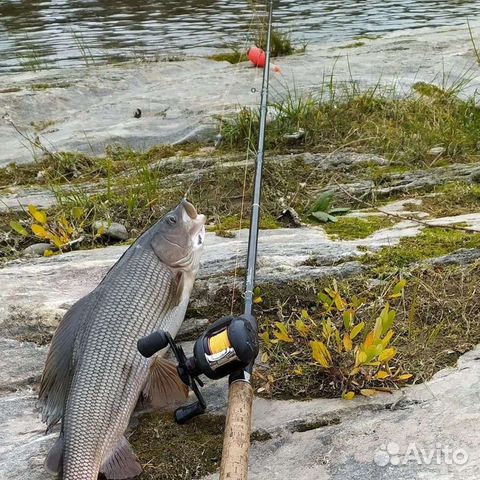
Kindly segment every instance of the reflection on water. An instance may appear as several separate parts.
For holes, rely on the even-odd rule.
[[[198,52],[246,40],[251,19],[251,11],[247,1],[218,0],[0,0],[0,71],[21,69],[28,63],[42,65],[53,62],[59,66],[83,65],[87,62],[100,62],[108,58],[137,56],[141,54],[156,55],[171,54],[181,50],[194,49]],[[467,16],[474,18],[480,14],[480,2],[476,0],[298,0],[276,0],[275,26],[291,31],[293,37],[310,43],[347,39],[367,33],[379,33],[400,29],[465,23]]]

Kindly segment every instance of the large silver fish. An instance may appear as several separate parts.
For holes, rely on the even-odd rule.
[[[100,471],[109,479],[131,479],[141,473],[141,468],[124,434],[139,397],[149,400],[153,407],[167,407],[186,399],[187,391],[173,365],[159,356],[153,359],[144,359],[137,350],[137,339],[161,328],[175,337],[183,320],[198,267],[205,235],[205,216],[197,213],[193,205],[185,200],[142,235],[110,270],[96,289],[73,305],[63,318],[53,338],[43,373],[39,395],[44,420],[50,428],[61,420],[60,437],[48,455],[45,464],[48,471],[53,474],[58,473],[63,480],[96,480]]]

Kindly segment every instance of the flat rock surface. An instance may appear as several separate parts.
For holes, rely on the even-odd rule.
[[[357,398],[350,402],[337,399],[321,399],[304,402],[256,399],[254,405],[254,429],[269,432],[272,438],[264,442],[254,442],[251,449],[249,480],[264,479],[335,480],[372,478],[376,479],[477,480],[480,466],[477,425],[480,420],[480,405],[478,401],[480,380],[480,353],[478,349],[461,356],[457,367],[441,371],[430,381],[425,384],[409,387],[392,395],[385,394],[371,399]],[[0,456],[0,478],[7,480],[46,480],[50,478],[43,470],[44,457],[57,434],[45,435],[35,407],[35,396],[33,392],[25,390],[0,396]],[[222,382],[212,386],[207,398],[215,409],[224,408],[227,384]]]
[[[197,58],[179,62],[98,67],[47,71],[1,76],[0,90],[19,88],[19,91],[0,94],[0,114],[9,117],[23,133],[33,141],[36,136],[49,151],[81,151],[100,155],[108,144],[118,143],[137,149],[145,149],[159,143],[174,143],[189,140],[212,140],[219,129],[213,115],[224,116],[235,110],[238,105],[258,105],[261,88],[261,71],[244,63],[237,65]],[[396,84],[400,92],[417,81],[442,82],[438,72],[447,72],[447,82],[453,83],[467,72],[472,79],[464,93],[473,93],[478,85],[478,71],[472,68],[475,62],[467,25],[457,27],[429,28],[386,35],[382,38],[365,41],[365,45],[356,48],[340,45],[310,46],[306,53],[276,60],[283,72],[272,77],[272,100],[280,100],[285,94],[285,84],[294,84],[297,91],[319,91],[324,79],[333,74],[338,81],[353,81],[374,86],[380,81],[388,85]],[[1,147],[0,166],[13,162],[22,163],[29,162],[40,152],[14,131],[10,123],[1,121],[0,128]],[[34,90],[30,87],[34,82],[52,87]],[[143,111],[139,120],[132,115],[138,107]],[[41,122],[49,122],[49,126],[43,129],[39,126]],[[69,85],[65,88],[54,87],[60,84]]]
[[[122,246],[112,246],[105,248],[72,252],[48,258],[32,258],[15,261],[0,269],[0,333],[20,322],[31,324],[32,320],[48,325],[56,325],[59,316],[77,300],[91,291],[128,247]],[[345,241],[334,241],[320,228],[261,230],[259,242],[258,279],[260,283],[275,283],[306,279],[316,279],[328,276],[345,277],[360,273],[363,267],[355,261],[365,253],[361,249],[375,250],[383,246],[396,244],[401,238],[415,236],[423,227],[414,221],[402,221],[390,228],[378,231],[364,239]],[[235,268],[244,267],[248,230],[242,230],[233,238],[223,238],[208,232],[200,271],[192,297],[194,302],[209,302],[220,286],[226,285],[242,287],[242,279],[233,277]],[[427,220],[433,225],[463,224],[480,230],[480,213],[472,213],[463,215]],[[317,266],[311,266],[307,261],[316,259]]]
[[[254,480],[266,479],[333,480],[355,479],[396,480],[477,480],[480,467],[477,424],[480,420],[479,387],[480,383],[480,351],[476,349],[460,358],[457,367],[441,371],[428,383],[408,388],[393,396],[380,395],[377,399],[347,402],[339,400],[318,400],[306,402],[256,401],[254,409],[254,426],[274,432],[272,440],[254,443],[251,449],[249,479]],[[213,474],[209,480],[218,478]]]

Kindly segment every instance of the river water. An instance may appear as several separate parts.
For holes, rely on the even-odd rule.
[[[238,43],[248,43],[251,32],[252,11],[247,0],[58,0],[0,0],[0,72],[52,67],[68,67],[138,58],[163,58],[183,52],[191,55],[208,53],[215,49]],[[476,0],[300,0],[276,0],[275,26],[289,32],[295,40],[313,43],[343,41],[367,34],[376,34],[405,29],[466,23],[467,18],[474,19],[480,16],[480,1]]]

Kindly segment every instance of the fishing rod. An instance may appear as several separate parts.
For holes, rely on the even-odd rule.
[[[216,321],[195,342],[193,356],[187,358],[181,346],[177,345],[168,332],[158,331],[138,340],[138,349],[142,355],[148,358],[167,346],[171,347],[178,363],[177,371],[183,382],[191,388],[197,397],[197,401],[189,405],[178,408],[175,412],[175,420],[179,423],[185,423],[194,417],[205,412],[206,404],[199,387],[204,386],[199,376],[203,374],[211,379],[219,379],[229,375],[229,390],[222,459],[220,470],[220,480],[246,480],[248,472],[248,457],[250,442],[253,395],[251,376],[254,363],[259,351],[257,325],[253,312],[260,216],[266,128],[267,120],[273,14],[273,0],[268,0],[267,34],[260,104],[260,117],[258,143],[255,165],[255,171],[247,253],[245,282],[244,313],[240,316],[227,316]]]

